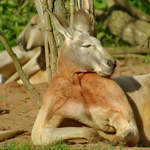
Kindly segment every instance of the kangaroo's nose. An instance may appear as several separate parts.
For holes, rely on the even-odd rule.
[[[107,64],[108,66],[113,68],[113,70],[116,66],[116,60],[114,60],[114,61],[109,59],[107,62]]]

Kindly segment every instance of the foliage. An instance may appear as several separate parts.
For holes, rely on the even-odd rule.
[[[150,14],[150,2],[147,1],[149,0],[127,0],[129,3],[130,4],[133,6],[134,6],[143,11],[149,14]],[[107,8],[106,0],[94,0],[94,7],[97,9],[104,10],[108,9]]]
[[[150,54],[147,54],[147,55],[143,61],[143,63],[150,63]]]
[[[108,7],[107,6],[106,0],[94,0],[94,8],[97,9],[104,10]]]
[[[106,47],[114,47],[125,46],[125,45],[127,46],[128,44],[122,40],[121,39],[121,38],[116,36],[112,34],[104,22],[100,20],[101,21],[97,20],[96,24],[95,28],[96,27],[97,38],[101,41],[102,45]],[[94,6],[96,9],[103,10],[107,10],[107,7],[106,0],[94,0]]]
[[[54,145],[40,146],[37,147],[32,145],[33,146],[26,144],[18,144],[14,142],[8,145],[7,142],[6,144],[5,142],[3,148],[1,145],[0,150],[70,150],[70,148],[69,148],[64,144],[59,144],[55,145],[57,144]]]
[[[129,44],[125,42],[120,38],[119,37],[112,34],[109,29],[108,29],[103,21],[98,21],[97,19],[96,25],[96,29],[97,37],[101,42],[103,46],[108,47],[114,47],[125,46],[129,46]],[[150,3],[146,0],[128,0],[129,4],[130,4],[145,12],[150,14]],[[103,11],[107,10],[107,7],[106,0],[94,0],[94,6],[95,8],[101,10],[105,10]]]
[[[16,45],[16,39],[17,37],[24,28],[26,24],[27,24],[29,20],[36,12],[36,11],[32,3],[28,3],[21,11],[20,14],[18,11],[21,6],[24,2],[24,0],[23,0],[18,3],[16,1],[12,0],[1,0],[0,3],[0,32],[2,32],[4,36],[5,36],[8,41],[8,42],[11,47],[15,45]],[[0,44],[0,50],[2,50],[4,49],[1,43]]]
[[[9,44],[11,47],[15,45],[16,45],[16,40],[21,31],[23,30],[26,25],[29,21],[32,16],[36,13],[36,11],[32,3],[28,3],[20,12],[18,11],[25,1],[26,0],[0,0],[0,30],[6,38],[7,39]],[[118,37],[113,35],[106,26],[104,22],[99,22],[101,21],[97,22],[96,21],[96,26],[97,38],[102,41],[102,45],[111,47],[120,46],[127,46],[129,45]],[[149,14],[150,14],[150,2],[149,4],[148,0],[127,0],[130,4],[136,7]],[[107,7],[106,0],[94,0],[94,8],[105,11],[107,10]],[[66,3],[67,10],[69,10],[69,0],[67,0]],[[0,50],[2,50],[4,49],[1,43],[0,44]]]
[[[0,150],[32,150],[32,147],[28,145],[17,145],[16,143],[12,143],[9,145],[6,144],[8,143],[4,143],[3,148],[1,145]]]
[[[129,44],[122,40],[120,37],[113,35],[106,25],[106,24],[100,21],[99,23],[97,20],[96,25],[97,36],[96,34],[97,37],[101,42],[103,46],[108,47],[117,47],[124,46],[128,46]]]
[[[150,14],[150,2],[147,1],[149,0],[127,0],[129,3],[130,4],[138,8],[146,13]]]
[[[36,146],[25,144],[18,144],[14,142],[12,143],[9,144],[9,145],[6,143],[5,142],[3,146],[0,146],[0,150],[73,150],[71,149],[76,150],[89,150],[89,148],[81,148],[80,146],[75,148],[71,148],[71,147],[67,145],[62,142],[62,143],[50,145],[44,146]],[[115,150],[115,147],[111,144],[113,143],[111,143],[107,145],[107,148],[101,147],[101,145],[97,145],[95,148],[91,148],[91,150]],[[123,146],[122,145],[118,146],[120,147],[120,150],[124,149],[123,148]]]

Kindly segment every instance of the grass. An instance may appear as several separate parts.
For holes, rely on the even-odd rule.
[[[0,150],[32,150],[32,147],[28,145],[18,145],[15,143],[13,143],[9,145],[6,144],[8,143],[4,143],[4,145],[0,147]]]
[[[4,143],[4,145],[0,147],[0,150],[71,150],[64,144],[60,144],[53,146],[33,146],[26,144],[23,145],[19,144],[18,144],[14,142],[14,143],[9,144],[9,145],[6,143]]]
[[[0,95],[0,99],[5,99],[6,97],[7,96]]]
[[[113,143],[111,143],[104,148],[105,147],[101,147],[101,145],[99,145],[95,147],[88,148],[84,147],[84,148],[72,146],[69,146],[63,143],[63,142],[59,144],[50,145],[46,146],[34,146],[26,144],[22,145],[23,144],[18,144],[14,142],[10,144],[6,143],[5,142],[3,146],[0,146],[0,150],[115,150],[115,147],[111,144]],[[122,150],[123,148],[122,144],[121,146],[120,144],[120,149],[118,150]]]

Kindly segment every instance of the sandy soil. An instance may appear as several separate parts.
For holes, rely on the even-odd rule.
[[[25,133],[16,137],[17,138],[10,139],[4,142],[1,142],[0,145],[2,145],[6,142],[16,141],[20,143],[31,143],[30,135],[31,131],[39,106],[37,103],[37,101],[30,98],[30,95],[24,87],[23,85],[19,85],[15,82],[14,82],[4,85],[0,84],[0,111],[3,110],[7,110],[3,112],[0,112],[0,130],[17,129],[23,130],[26,131]],[[142,61],[138,59],[127,59],[125,60],[118,60],[118,65],[114,74],[113,73],[113,77],[121,76],[125,76],[139,74],[144,74],[150,72],[150,63],[142,63]],[[35,85],[36,88],[42,95],[47,87],[47,84],[42,83],[44,84]],[[100,145],[105,146],[107,147],[107,144],[100,143]],[[96,145],[93,145],[93,147],[97,147],[97,143]],[[119,146],[118,148],[116,147],[115,149],[119,149]],[[132,147],[133,150],[138,148],[133,148]],[[143,148],[139,148],[139,149],[141,150]],[[125,148],[123,149],[127,149],[129,148]]]

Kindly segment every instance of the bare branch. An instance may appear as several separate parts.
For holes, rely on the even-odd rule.
[[[17,136],[24,133],[26,131],[22,130],[17,130],[19,129],[15,130],[12,130],[0,131],[0,142],[5,141],[7,139],[9,139]]]
[[[26,6],[29,2],[29,0],[25,0],[24,2],[20,7],[17,12],[17,14],[20,14],[21,12]]]
[[[74,17],[74,13],[75,1],[74,0],[70,0],[70,24],[71,28],[73,25]]]
[[[50,49],[50,64],[52,73],[52,77],[55,75],[57,66],[57,50],[56,43],[53,31],[52,22],[49,16],[47,11],[49,7],[50,12],[51,10],[52,12],[53,5],[52,0],[48,0],[48,2],[46,4],[46,8],[47,8],[46,12],[47,18],[47,23],[46,23],[48,31],[49,31],[48,34],[48,41]]]
[[[6,40],[3,36],[1,32],[0,34],[0,40],[4,46],[11,58],[12,58],[17,71],[19,74],[19,75],[23,82],[26,87],[29,91],[33,97],[33,98],[38,100],[39,102],[40,98],[40,95],[30,83],[27,76],[26,75],[23,71],[19,62],[16,55],[15,54],[9,46]]]
[[[133,47],[121,47],[109,48],[105,48],[107,51],[113,55],[128,54],[150,54],[150,48],[148,48],[142,47],[144,48],[137,46]]]
[[[82,6],[81,4],[82,8],[83,10],[84,8],[84,11],[88,13],[90,18],[91,24],[91,28],[94,34],[94,32],[95,24],[94,26],[95,22],[94,13],[94,3],[93,2],[95,1],[91,0],[82,0]]]
[[[124,7],[134,15],[138,16],[141,20],[147,21],[150,22],[150,16],[142,11],[128,4],[129,3],[125,0],[115,0],[116,3]]]
[[[140,19],[145,21],[150,22],[150,15],[147,14],[135,7],[130,5],[126,0],[107,0],[107,3],[109,7],[110,7],[116,4],[121,6],[125,8],[131,13],[134,15],[135,15],[140,18]]]
[[[44,25],[45,21],[44,20],[44,15],[41,1],[39,0],[35,0],[34,3],[35,1],[35,5],[39,16],[42,24]]]
[[[82,1],[81,0],[77,0],[78,8],[79,9],[83,8],[82,7]]]
[[[38,65],[37,61],[36,61],[41,52],[42,51],[38,51],[32,58],[33,59],[31,59],[22,67],[24,72],[29,76],[36,72],[40,70],[40,66]],[[13,81],[17,80],[19,77],[19,76],[18,72],[16,72],[7,80],[6,80],[5,84],[6,82],[6,84]]]
[[[45,30],[44,33],[45,31],[44,42],[45,48],[45,52],[46,68],[48,76],[48,80],[49,84],[52,78],[52,72],[50,66],[50,53],[48,43],[48,18],[47,13],[44,14],[43,6],[47,5],[46,4],[46,2],[45,0],[43,5],[43,2],[42,4],[40,0],[35,0],[35,5],[39,15],[42,25]]]

